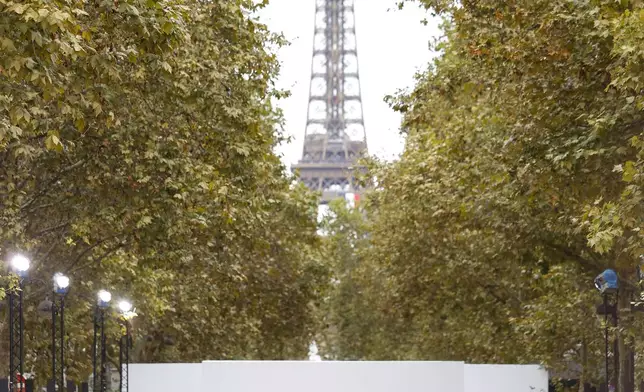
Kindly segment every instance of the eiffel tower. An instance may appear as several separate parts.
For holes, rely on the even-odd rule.
[[[367,154],[367,144],[362,109],[355,24],[354,0],[316,0],[313,55],[307,119],[302,157],[291,169],[299,171],[300,180],[311,189],[322,193],[322,203],[326,204],[331,200],[353,194],[357,198],[360,192],[353,174],[356,160]]]

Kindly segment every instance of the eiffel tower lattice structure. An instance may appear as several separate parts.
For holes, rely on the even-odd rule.
[[[307,119],[302,157],[292,168],[299,170],[299,179],[311,189],[322,193],[322,203],[325,204],[334,199],[344,197],[348,194],[358,195],[360,191],[354,177],[356,160],[367,154],[367,144],[362,107],[355,22],[354,0],[316,0],[313,55]]]

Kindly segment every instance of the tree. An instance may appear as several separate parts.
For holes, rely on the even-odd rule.
[[[597,380],[603,358],[601,321],[593,309],[600,296],[593,292],[592,279],[605,268],[615,268],[623,279],[634,280],[641,250],[641,150],[640,57],[641,2],[541,0],[500,2],[493,0],[476,1],[426,0],[416,2],[444,18],[445,37],[437,47],[441,55],[418,79],[415,89],[388,98],[393,108],[403,113],[407,147],[398,163],[372,165],[370,174],[378,179],[378,188],[372,192],[366,207],[370,240],[367,258],[378,267],[373,268],[390,283],[381,297],[389,306],[382,322],[384,345],[397,348],[389,356],[394,358],[402,346],[403,358],[454,359],[482,362],[543,362],[553,370],[566,371],[573,362],[582,366],[580,378]],[[620,333],[622,360],[628,355],[627,335],[640,336],[638,320],[624,316]],[[621,384],[627,379],[622,365]]]
[[[379,324],[377,295],[382,283],[377,280],[377,274],[366,255],[369,245],[367,220],[363,208],[352,208],[343,199],[331,201],[330,207],[321,224],[323,234],[322,243],[322,255],[329,263],[328,268],[331,272],[331,284],[327,294],[319,309],[322,326],[318,339],[321,351],[326,359],[335,360],[340,359],[361,360],[373,358],[376,345],[378,341],[378,328]]]
[[[96,290],[106,288],[131,298],[137,308],[135,357],[140,361],[183,361],[232,358],[304,358],[316,323],[309,303],[316,300],[324,271],[317,261],[316,199],[301,186],[293,186],[273,148],[283,137],[275,131],[282,117],[268,102],[284,95],[272,85],[279,68],[274,54],[267,47],[285,43],[251,16],[257,6],[254,1],[192,2],[124,0],[93,3],[0,2],[0,252],[5,259],[14,251],[28,252],[35,266],[30,275],[36,280],[27,286],[27,363],[40,375],[47,375],[48,357],[41,355],[49,340],[46,318],[34,316],[36,305],[48,294],[51,275],[58,270],[71,275],[73,287],[68,300],[69,332],[69,375],[84,379],[90,371],[91,308]],[[110,326],[111,342],[119,331],[115,324]]]

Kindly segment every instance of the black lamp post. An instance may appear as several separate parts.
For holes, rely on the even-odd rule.
[[[9,341],[10,345],[9,378],[9,390],[13,392],[15,384],[24,384],[23,368],[24,352],[24,329],[23,306],[23,298],[24,280],[27,276],[27,272],[30,266],[30,260],[22,255],[18,254],[13,256],[10,262],[11,269],[18,277],[18,288],[17,293],[13,290],[8,293],[9,309]]]
[[[65,358],[64,354],[65,348],[65,330],[64,317],[65,297],[69,290],[70,281],[68,277],[60,273],[54,275],[53,289],[54,295],[53,301],[51,306],[52,318],[52,374],[53,388],[61,392],[65,390]],[[59,319],[59,326],[57,329],[57,319]]]
[[[120,378],[119,392],[129,392],[129,352],[131,344],[130,320],[137,315],[135,313],[132,309],[132,304],[129,302],[124,300],[118,304],[121,315],[121,320],[123,324],[123,334],[120,340],[119,366]]]
[[[608,391],[610,387],[609,366],[609,329],[608,324],[609,302],[609,295],[617,295],[619,287],[617,274],[612,269],[608,269],[596,277],[594,282],[596,287],[602,295],[604,304],[605,328],[604,334],[605,340],[605,376],[606,388]],[[612,313],[613,313],[613,326],[617,327],[617,303],[615,303]],[[614,354],[615,356],[617,353],[617,346],[615,343]],[[615,374],[615,381],[617,381],[617,374]]]
[[[106,392],[107,388],[107,381],[106,377],[107,365],[106,347],[105,322],[105,312],[108,307],[111,300],[111,293],[104,290],[98,291],[98,299],[94,314],[94,335],[92,352],[93,362],[93,392]],[[100,376],[98,375],[97,360],[97,355],[100,348]]]

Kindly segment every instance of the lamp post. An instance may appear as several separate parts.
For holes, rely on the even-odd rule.
[[[94,335],[92,352],[93,362],[93,392],[105,392],[107,388],[106,372],[107,368],[106,347],[106,339],[104,327],[105,323],[105,312],[108,307],[111,300],[111,293],[105,290],[100,290],[98,293],[98,299],[94,314]],[[98,346],[100,343],[100,376],[98,375],[97,362]],[[99,376],[100,378],[100,383],[96,383]]]
[[[61,392],[65,390],[65,364],[64,360],[65,340],[65,332],[64,315],[65,297],[69,290],[70,280],[68,277],[60,273],[55,273],[53,280],[53,291],[54,295],[51,307],[52,317],[52,377],[54,388]],[[59,318],[59,329],[56,328],[58,316]],[[57,358],[59,360],[57,369]],[[59,359],[57,357],[59,350]]]
[[[609,331],[608,324],[609,302],[609,295],[617,296],[619,287],[617,274],[611,269],[607,269],[595,278],[594,282],[595,286],[600,292],[602,294],[604,306],[605,326],[604,336],[605,338],[605,376],[606,388],[608,391],[610,387],[609,366]],[[613,326],[617,327],[617,301],[615,298],[615,304],[612,311],[613,319]],[[617,356],[617,344],[615,344],[614,351],[614,355]],[[615,365],[614,370],[618,369]],[[617,375],[615,370],[615,372],[615,378]]]
[[[24,281],[30,266],[30,260],[22,254],[15,254],[10,261],[10,266],[12,270],[18,277],[18,288],[17,293],[12,290],[8,293],[9,307],[9,338],[10,342],[9,381],[9,390],[13,392],[15,383],[22,383],[23,375],[24,345],[23,291],[24,287]]]
[[[120,340],[119,365],[120,379],[119,392],[129,392],[129,351],[131,343],[130,326],[130,320],[136,316],[132,305],[129,301],[121,300],[118,305],[121,315],[121,320],[123,324],[123,334]]]

